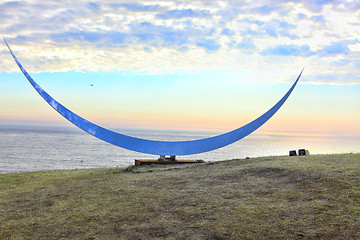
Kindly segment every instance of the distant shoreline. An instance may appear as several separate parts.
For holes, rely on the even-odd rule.
[[[3,172],[0,172],[0,175],[5,174],[27,173],[45,172],[60,171],[67,171],[86,170],[107,169],[111,169],[116,168],[114,169],[121,168],[126,168],[126,166],[122,166],[118,167],[106,167],[96,168],[96,167],[69,169],[56,169],[44,170],[24,171]],[[273,158],[277,158],[288,157],[288,155],[280,155],[276,156],[268,156],[254,157],[250,157],[235,159],[230,159],[218,161],[206,161],[205,159],[205,163],[225,162],[230,161],[235,161],[251,159]],[[360,154],[360,152],[356,153],[355,153],[349,152],[351,153],[340,153],[320,154],[310,154],[310,156],[324,156],[339,155],[343,155]],[[309,157],[307,156],[290,156],[293,158],[300,157]],[[152,158],[150,157],[149,159],[157,159],[156,155]],[[129,166],[133,166],[135,161],[135,158],[133,164],[129,164]],[[187,157],[183,157],[181,158],[185,158]]]

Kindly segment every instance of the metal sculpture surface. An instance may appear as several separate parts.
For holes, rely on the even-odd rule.
[[[58,102],[40,87],[25,70],[12,51],[4,37],[4,40],[10,52],[18,66],[30,83],[34,88],[48,104],[69,121],[86,132],[104,141],[129,150],[156,155],[185,155],[202,153],[220,148],[233,143],[252,133],[261,126],[273,116],[285,102],[295,87],[303,71],[303,69],[292,86],[284,96],[271,108],[261,116],[249,123],[235,130],[219,135],[202,139],[187,141],[160,141],[143,139],[126,135],[112,131],[97,125],[81,117],[68,109]]]

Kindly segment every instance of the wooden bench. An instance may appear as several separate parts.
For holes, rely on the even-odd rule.
[[[202,163],[205,161],[201,160],[165,160],[160,160],[142,159],[135,159],[135,166],[146,165],[157,164],[161,165],[172,164],[181,164],[198,163]]]

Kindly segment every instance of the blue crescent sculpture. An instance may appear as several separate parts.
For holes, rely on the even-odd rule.
[[[58,102],[39,86],[26,71],[20,63],[12,51],[4,37],[4,40],[10,52],[18,66],[30,83],[34,88],[48,104],[69,121],[86,132],[104,141],[126,149],[143,153],[158,155],[186,155],[202,153],[223,147],[233,143],[241,139],[250,134],[260,127],[274,115],[284,103],[292,92],[301,76],[303,69],[292,86],[284,96],[271,108],[261,116],[249,123],[235,130],[219,135],[202,139],[187,141],[160,141],[143,139],[126,135],[112,131],[97,125],[81,117],[68,109]]]

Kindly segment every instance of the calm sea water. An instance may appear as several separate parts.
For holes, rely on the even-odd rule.
[[[157,156],[139,153],[120,148],[104,142],[72,126],[66,127],[0,126],[0,173],[47,170],[97,168],[109,167],[126,166],[133,164],[135,159],[147,158],[156,160]],[[343,136],[314,136],[274,134],[255,133],[229,146],[206,153],[176,157],[180,159],[201,159],[207,161],[218,161],[230,159],[250,157],[269,156],[288,155],[289,150],[304,148],[309,150],[311,154],[322,154],[360,152],[360,136],[347,137]],[[157,140],[190,140],[213,136],[220,132],[161,130],[121,129],[118,132],[134,136]]]

